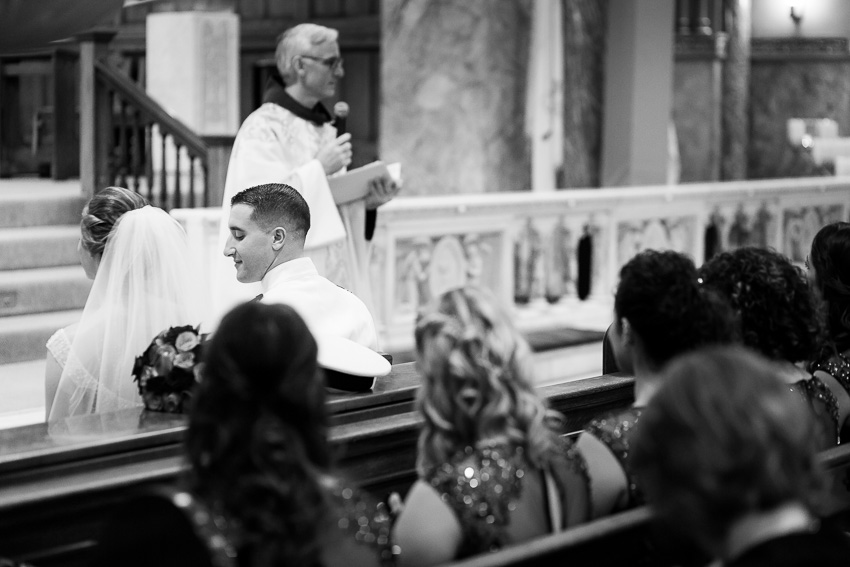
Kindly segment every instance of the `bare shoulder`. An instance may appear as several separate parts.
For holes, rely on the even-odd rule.
[[[413,486],[407,496],[403,510],[396,521],[393,532],[394,540],[400,547],[399,563],[405,566],[431,565],[452,560],[461,542],[462,533],[460,525],[452,510],[442,499],[440,494],[428,483],[419,479]]]

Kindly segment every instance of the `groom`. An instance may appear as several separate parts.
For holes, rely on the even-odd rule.
[[[310,212],[307,203],[298,191],[286,184],[270,183],[245,189],[232,197],[229,221],[229,235],[225,244],[224,255],[233,259],[238,281],[243,283],[262,282],[262,295],[257,297],[265,303],[284,303],[294,308],[304,320],[313,334],[339,336],[349,339],[373,350],[377,350],[377,337],[372,317],[363,302],[352,293],[336,285],[319,275],[311,259],[304,257],[304,243],[310,224]]]

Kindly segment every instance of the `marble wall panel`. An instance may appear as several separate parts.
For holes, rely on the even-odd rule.
[[[530,26],[529,3],[522,0],[463,0],[382,0],[382,66],[380,156],[386,161],[403,162],[406,195],[470,193],[527,189],[530,184],[530,168],[523,119]]]
[[[712,57],[700,59],[677,60],[674,66],[674,99],[673,116],[676,129],[680,162],[680,182],[715,181],[719,179],[720,93],[720,61]]]
[[[749,117],[748,113],[749,107],[751,67],[751,14],[752,4],[751,0],[727,0],[724,4],[724,20],[728,39],[726,47],[726,60],[722,70],[721,127],[721,178],[725,180],[738,180],[747,179],[747,161],[750,133]]]
[[[597,187],[600,182],[600,173],[604,68],[605,35],[607,12],[607,1],[593,0],[564,0],[564,66],[565,70],[564,115],[564,168],[557,187],[569,188],[576,187]]]
[[[826,60],[807,59],[793,60],[753,59],[750,88],[751,106],[751,130],[748,163],[749,179],[809,176],[831,174],[826,169],[813,163],[810,155],[801,148],[791,146],[787,140],[786,123],[789,118],[830,118],[839,122],[839,136],[850,136],[850,58]]]

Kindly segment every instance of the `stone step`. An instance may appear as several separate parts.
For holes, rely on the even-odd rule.
[[[78,322],[82,313],[81,309],[55,312],[12,316],[0,318],[0,364],[4,364],[44,359],[46,355],[46,342],[55,331],[74,323]]]
[[[77,245],[80,235],[79,224],[55,226],[40,226],[25,228],[0,228],[0,270],[11,270],[60,266],[68,266],[79,265],[79,257],[77,253]]]
[[[0,184],[0,228],[57,225],[70,225],[79,223],[82,209],[85,203],[80,191],[79,182],[40,182],[32,180],[3,180]]]
[[[84,271],[80,265],[74,266],[0,271],[0,317],[77,309],[81,309],[85,304],[92,283],[86,276]]]

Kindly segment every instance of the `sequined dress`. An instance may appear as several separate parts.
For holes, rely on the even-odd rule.
[[[527,462],[523,448],[506,445],[498,445],[474,449],[469,447],[455,454],[449,461],[434,469],[424,478],[440,495],[442,501],[450,507],[459,521],[463,532],[462,541],[455,558],[463,558],[483,552],[497,550],[511,542],[509,528],[511,516],[522,494],[524,483],[529,474],[541,473]],[[559,447],[548,463],[548,470],[557,487],[557,492],[563,503],[563,526],[574,525],[588,520],[591,512],[589,484],[586,463],[568,440],[558,438]]]
[[[624,506],[615,511],[632,508],[645,503],[644,497],[639,489],[631,472],[628,462],[630,447],[630,436],[637,424],[642,413],[642,408],[632,407],[627,409],[604,414],[594,419],[585,427],[585,431],[598,439],[609,449],[620,465],[626,477],[627,485],[627,500]]]
[[[126,553],[133,553],[131,547],[138,541],[156,540],[162,549],[183,547],[189,539],[197,539],[204,551],[203,565],[214,567],[251,567],[256,552],[243,544],[243,532],[238,522],[217,511],[218,507],[207,503],[188,492],[169,487],[162,487],[127,503],[122,512],[110,522],[112,534],[122,534],[117,537],[106,534],[106,547],[116,549],[101,558],[93,567],[103,567],[116,563],[115,555],[120,555],[122,563],[127,564]],[[333,524],[319,530],[322,540],[317,544],[321,550],[318,560],[306,567],[353,567],[364,564],[351,557],[352,546],[364,546],[373,552],[367,554],[369,565],[393,566],[399,549],[390,542],[391,519],[388,509],[383,503],[375,504],[358,490],[346,487],[334,487],[328,491],[328,501],[332,509],[329,520]],[[151,500],[159,500],[157,518],[143,518],[139,510],[150,509]],[[166,537],[154,527],[147,527],[162,521],[171,526]],[[183,516],[184,521],[167,521],[166,516]],[[150,564],[138,558],[134,565]],[[201,565],[196,556],[191,556],[189,560]],[[130,544],[124,539],[130,537]]]
[[[816,418],[824,437],[823,449],[840,443],[839,407],[835,395],[817,376],[806,379],[800,380],[789,386],[792,392],[799,395],[808,406]]]

